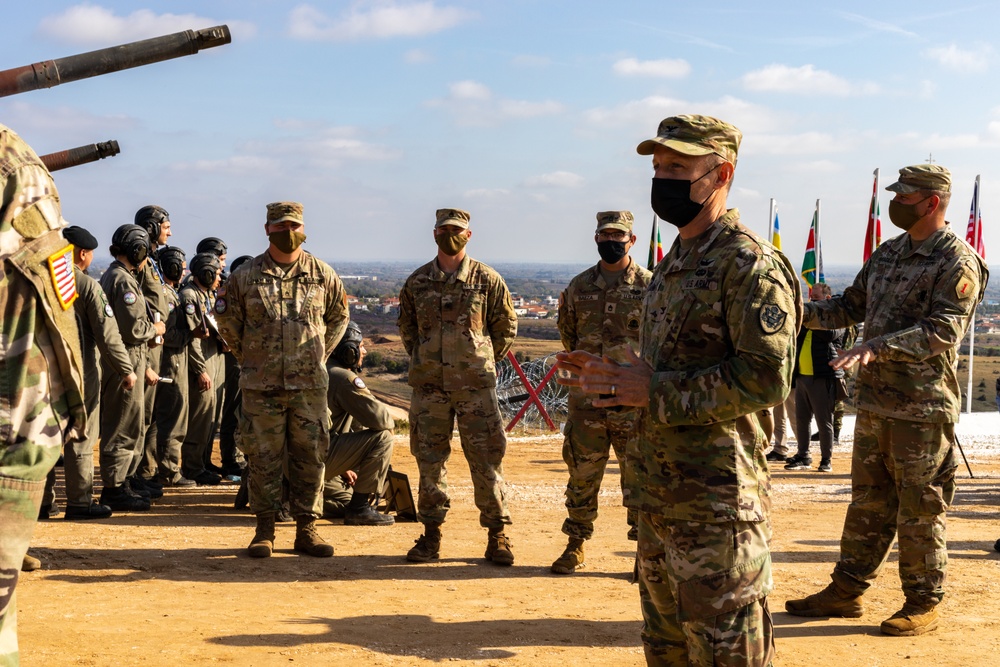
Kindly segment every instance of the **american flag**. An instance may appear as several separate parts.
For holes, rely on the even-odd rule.
[[[974,186],[974,190],[967,230],[966,240],[976,251],[985,260],[985,248],[982,233],[982,221],[979,203],[979,196],[980,176],[977,175]]]
[[[73,246],[71,245],[49,257],[48,261],[50,272],[58,299],[63,310],[67,310],[77,297],[75,277],[73,270]]]

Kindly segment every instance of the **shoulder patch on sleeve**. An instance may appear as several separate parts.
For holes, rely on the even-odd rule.
[[[105,316],[109,318],[113,318],[114,317],[114,313],[112,308],[109,303],[105,303],[104,306],[104,312]]]
[[[759,313],[759,320],[763,331],[767,334],[773,334],[781,330],[787,317],[787,313],[783,311],[777,304],[771,303],[766,303],[761,306]]]
[[[360,389],[365,389],[366,385],[363,380],[359,377],[355,377],[353,381],[353,384]]]
[[[187,303],[184,308],[186,314],[191,315],[195,313],[196,308],[195,304],[191,303]]]
[[[225,313],[228,305],[226,300],[220,296],[216,301],[214,307],[216,313],[221,314]]]
[[[973,271],[969,269],[965,269],[957,282],[955,287],[956,297],[961,300],[975,296],[979,294],[978,281]]]
[[[124,303],[128,305],[132,305],[136,303],[137,299],[136,293],[131,291],[124,292],[123,299]]]

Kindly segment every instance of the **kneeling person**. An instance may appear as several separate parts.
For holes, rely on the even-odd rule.
[[[327,369],[329,373],[328,403],[332,420],[330,448],[326,459],[324,493],[324,515],[327,503],[344,494],[345,490],[340,478],[347,476],[353,491],[344,509],[345,525],[389,525],[394,523],[393,517],[379,513],[373,506],[381,496],[391,457],[394,421],[386,406],[375,398],[358,375],[366,353],[360,328],[351,321],[343,338],[328,360]]]

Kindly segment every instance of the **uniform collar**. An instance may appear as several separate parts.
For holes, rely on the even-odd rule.
[[[281,279],[291,279],[305,272],[302,267],[303,259],[306,254],[305,250],[295,263],[286,270],[277,264],[271,256],[266,250],[263,254],[263,260],[261,266],[261,271],[263,274]]]
[[[682,248],[679,235],[674,241],[666,257],[661,261],[661,265],[665,265],[663,270],[668,273],[673,271],[694,269],[698,267],[701,259],[711,248],[719,236],[726,230],[735,227],[739,221],[739,210],[734,208],[728,210],[699,236],[693,239],[694,243],[692,247],[686,250]]]
[[[471,260],[470,255],[466,254],[453,276],[456,281],[467,282],[471,271]],[[441,269],[439,265],[436,256],[432,262],[432,268],[431,279],[436,281],[447,282],[450,276]]]
[[[907,258],[913,255],[929,256],[934,252],[940,243],[946,239],[948,235],[953,235],[954,233],[949,222],[944,227],[935,231],[932,235],[910,248],[907,247],[909,238],[908,234],[904,233],[894,240],[894,246],[901,258]]]
[[[631,260],[629,264],[621,273],[619,277],[620,282],[630,285],[635,283],[638,269],[638,265],[634,258],[630,258]],[[589,270],[590,283],[601,289],[606,289],[608,286],[602,273],[600,261]]]

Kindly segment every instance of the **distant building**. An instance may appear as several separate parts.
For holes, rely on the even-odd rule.
[[[377,281],[378,277],[374,275],[339,275],[342,281],[363,281],[361,280]]]

